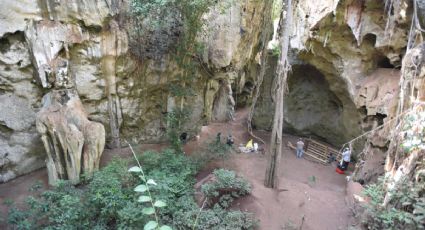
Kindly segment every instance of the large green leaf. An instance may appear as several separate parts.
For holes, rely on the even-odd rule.
[[[157,184],[153,179],[149,179],[147,182],[147,184],[153,185],[157,185]]]
[[[155,207],[165,207],[166,205],[166,203],[160,200],[157,200],[154,204]]]
[[[140,203],[146,202],[150,202],[151,200],[152,199],[148,196],[141,196],[138,198],[138,202],[142,202]]]
[[[142,211],[143,214],[150,215],[155,213],[155,209],[152,207],[148,207],[150,208],[143,208]]]
[[[159,224],[155,221],[150,221],[144,226],[144,230],[150,230],[155,229],[158,225]]]
[[[135,187],[134,191],[137,192],[143,192],[147,191],[148,187],[146,185],[140,184],[142,185],[137,185],[139,186]]]
[[[164,225],[160,227],[160,230],[172,230],[172,228],[170,226]]]
[[[131,167],[128,171],[129,172],[142,172],[142,169],[141,168],[137,166],[135,166]]]

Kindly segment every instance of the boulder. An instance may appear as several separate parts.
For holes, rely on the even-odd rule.
[[[103,151],[105,143],[105,131],[103,126],[99,123],[88,120],[87,115],[80,100],[76,91],[71,89],[64,89],[60,90],[53,90],[43,97],[43,107],[37,115],[36,123],[37,129],[41,136],[47,155],[46,160],[50,184],[54,184],[59,179],[67,179],[74,183],[78,183],[81,174],[86,174],[91,175],[94,171],[98,169],[101,155]]]

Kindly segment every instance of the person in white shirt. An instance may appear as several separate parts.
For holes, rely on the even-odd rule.
[[[351,150],[349,148],[345,148],[343,153],[342,154],[342,158],[340,164],[340,169],[344,171],[346,170],[350,162],[351,158]]]
[[[300,138],[296,144],[297,145],[296,150],[296,154],[297,158],[301,158],[304,152],[304,143],[301,138]]]

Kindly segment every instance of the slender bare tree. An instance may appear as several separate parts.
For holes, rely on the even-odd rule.
[[[269,150],[269,155],[268,164],[266,172],[265,182],[264,183],[266,187],[274,188],[278,188],[279,174],[279,167],[281,158],[282,146],[283,118],[283,97],[287,90],[287,78],[289,67],[288,57],[290,28],[292,23],[292,0],[286,0],[282,7],[282,18],[280,21],[280,49],[281,51],[277,69],[277,77],[275,83],[275,110],[271,140],[271,144]]]

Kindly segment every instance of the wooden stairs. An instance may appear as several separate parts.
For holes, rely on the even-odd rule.
[[[329,159],[331,154],[334,156],[336,161],[338,162],[341,160],[342,156],[340,152],[336,149],[309,138],[307,141],[306,146],[306,150],[304,154],[304,155],[312,160],[322,164],[329,164]],[[295,150],[296,148],[292,143],[288,142],[288,147]]]

